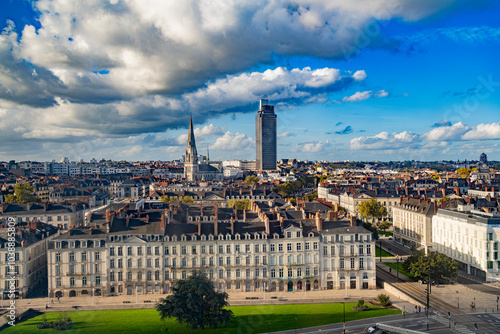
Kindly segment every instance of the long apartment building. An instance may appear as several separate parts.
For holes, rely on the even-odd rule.
[[[49,289],[52,296],[79,296],[88,294],[107,295],[167,294],[176,280],[184,279],[195,269],[204,271],[215,283],[218,290],[233,293],[265,292],[279,294],[291,292],[342,289],[375,289],[375,247],[371,232],[357,225],[357,219],[338,220],[338,212],[307,212],[303,208],[279,207],[273,203],[258,203],[251,201],[251,210],[237,210],[209,205],[171,203],[160,209],[145,209],[141,207],[134,212],[125,207],[115,212],[93,213],[89,220],[90,228],[77,228],[59,236],[50,242],[48,255],[49,277]]]
[[[459,269],[465,271],[469,274],[479,277],[488,282],[495,282],[500,280],[500,261],[499,254],[500,232],[500,216],[497,212],[493,213],[489,213],[478,210],[472,210],[462,205],[458,210],[438,209],[437,214],[432,218],[433,241],[433,249],[444,254],[459,262]]]
[[[393,207],[393,231],[395,240],[410,247],[415,246],[424,249],[425,253],[432,249],[432,218],[437,209],[437,204],[426,198],[416,198],[408,197],[403,199],[401,196],[400,203]]]

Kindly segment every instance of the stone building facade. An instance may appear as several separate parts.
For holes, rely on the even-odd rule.
[[[337,212],[314,213],[296,209],[283,209],[262,203],[251,202],[251,210],[236,210],[203,205],[171,204],[162,209],[148,209],[137,212],[107,212],[102,224],[94,224],[92,229],[86,228],[75,229],[54,239],[49,246],[49,288],[53,296],[78,296],[92,293],[110,295],[161,294],[168,293],[177,280],[186,278],[194,269],[204,271],[219,290],[230,294],[244,292],[249,294],[262,292],[278,294],[292,292],[341,289],[375,289],[375,247],[371,232],[357,225],[356,219],[339,221]]]

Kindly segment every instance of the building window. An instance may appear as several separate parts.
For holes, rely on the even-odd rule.
[[[132,247],[128,247],[127,250],[127,252],[128,256],[132,256],[133,254],[133,248]]]
[[[87,286],[87,277],[82,277],[82,286]]]
[[[305,244],[305,249],[306,251],[310,250],[310,244],[311,243],[307,242]]]
[[[123,251],[122,247],[118,247],[117,249],[118,253],[118,256],[122,256],[123,255]]]
[[[284,271],[281,267],[279,270],[279,278],[283,278],[284,276]]]
[[[355,269],[355,258],[351,258],[350,263],[351,261],[351,269]]]
[[[297,251],[301,251],[302,249],[302,244],[301,243],[297,243],[296,245],[296,249]]]
[[[362,270],[364,269],[364,260],[365,259],[361,258],[359,260],[359,269]]]
[[[95,252],[95,261],[99,261],[100,259],[100,253],[99,252]]]
[[[283,244],[278,244],[278,250],[279,252],[283,252]]]
[[[276,277],[276,273],[275,269],[271,269],[271,278],[275,278]]]
[[[318,250],[318,242],[313,242],[313,250]]]
[[[275,246],[276,245],[272,244],[270,246],[270,252],[275,252]]]
[[[55,256],[55,262],[57,263],[61,262],[61,257],[60,253],[56,253]],[[7,256],[7,253],[6,254]]]
[[[62,286],[61,282],[61,278],[56,278],[56,287],[61,287]]]

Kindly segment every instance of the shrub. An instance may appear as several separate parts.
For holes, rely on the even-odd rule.
[[[377,298],[381,306],[384,307],[391,305],[390,297],[386,294],[379,294]]]
[[[357,311],[363,311],[368,310],[371,308],[367,305],[366,305],[363,299],[359,299],[361,300],[358,300],[358,304],[352,308],[352,310]]]

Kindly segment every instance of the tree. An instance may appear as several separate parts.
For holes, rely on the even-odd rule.
[[[443,254],[438,252],[433,252],[427,255],[424,254],[423,251],[419,251],[408,258],[402,266],[411,273],[418,279],[428,279],[430,273],[431,281],[448,281],[455,277],[456,277],[458,267],[457,262]]]
[[[160,313],[162,321],[166,318],[175,317],[179,323],[188,325],[192,330],[200,328],[203,329],[206,327],[217,328],[221,325],[226,326],[229,324],[233,316],[233,312],[223,308],[229,305],[227,301],[228,297],[228,293],[220,293],[216,292],[213,282],[208,279],[206,275],[198,271],[193,271],[192,275],[186,279],[177,282],[177,286],[172,288],[173,294],[165,298],[161,298],[155,309]]]
[[[362,217],[365,218],[371,218],[372,220],[372,224],[375,218],[379,219],[384,217],[387,216],[387,210],[383,205],[379,204],[374,198],[370,199],[371,200],[361,202],[358,206],[358,210]]]
[[[378,300],[381,306],[384,307],[391,305],[391,303],[389,295],[385,294],[379,294],[377,297]]]
[[[258,183],[259,181],[259,180],[258,176],[252,175],[250,175],[246,177],[244,182],[247,183]]]
[[[304,195],[304,198],[309,199],[307,200],[312,201],[318,198],[318,194],[319,193],[315,192],[311,194],[308,194]]]
[[[26,183],[19,184],[19,183],[14,186],[15,191],[14,195],[7,195],[6,198],[6,202],[12,203],[15,202],[21,204],[29,203],[34,202],[41,202],[41,200],[33,194],[34,191],[30,183],[26,182]]]
[[[376,241],[377,240],[379,239],[378,230],[371,224],[367,222],[363,222],[363,227],[368,230],[372,232],[373,233],[373,237]]]
[[[160,201],[163,203],[169,203],[171,199],[170,200],[169,196],[165,195],[163,196],[161,196]]]
[[[227,206],[232,208],[236,208],[238,210],[249,210],[250,208],[250,200],[248,199],[231,199],[227,201]]]
[[[462,168],[457,169],[455,173],[459,175],[460,177],[464,179],[468,177],[472,171],[472,169],[470,168],[466,168],[462,167]]]
[[[381,222],[380,222],[378,226],[380,227],[378,228],[384,231],[385,234],[386,228],[387,230],[390,226],[389,222],[387,221],[383,221]]]
[[[184,196],[181,201],[183,203],[193,203],[194,201],[193,197],[189,196]]]

